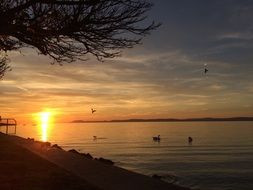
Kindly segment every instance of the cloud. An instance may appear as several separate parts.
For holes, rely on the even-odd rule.
[[[228,0],[222,1],[215,0],[205,1],[190,1],[186,0],[172,1],[156,0],[154,8],[151,12],[155,19],[162,22],[163,26],[146,38],[141,45],[123,52],[121,57],[114,59],[109,59],[104,62],[99,62],[92,58],[85,62],[77,62],[61,66],[57,65],[51,65],[51,60],[44,56],[38,56],[36,51],[24,48],[23,55],[16,52],[10,53],[12,71],[8,73],[0,84],[1,89],[0,94],[5,103],[0,103],[1,108],[9,113],[35,112],[45,107],[52,107],[63,110],[67,113],[72,113],[80,116],[90,112],[90,107],[95,106],[103,111],[100,118],[136,116],[149,117],[159,116],[167,117],[185,115],[187,110],[193,114],[203,114],[198,110],[206,110],[205,114],[228,113],[234,108],[244,105],[252,105],[252,91],[253,69],[252,60],[253,40],[252,23],[253,14],[251,1]],[[207,74],[203,73],[205,62],[209,70]]]
[[[225,87],[222,85],[220,85],[214,84],[209,87],[211,90],[219,91],[224,89]]]
[[[56,65],[51,66],[46,58],[41,58],[40,63],[32,62],[33,56],[29,57],[29,62],[24,61],[22,56],[21,62],[14,63],[13,70],[7,77],[5,84],[6,92],[8,95],[9,102],[17,102],[18,105],[29,102],[35,105],[26,109],[31,111],[52,105],[56,108],[60,109],[64,109],[69,113],[72,109],[76,112],[83,110],[88,106],[99,105],[101,109],[111,109],[113,108],[123,110],[125,108],[130,110],[139,109],[143,110],[155,107],[162,112],[168,109],[172,109],[176,110],[180,107],[187,106],[199,107],[207,106],[212,98],[216,97],[216,101],[220,102],[216,92],[231,88],[234,82],[228,82],[236,75],[225,73],[214,73],[212,67],[214,66],[223,70],[230,68],[226,63],[209,62],[208,66],[211,72],[207,78],[203,73],[203,62],[179,51],[171,51],[159,53],[155,52],[146,54],[132,53],[123,56],[114,60],[108,60],[104,63],[100,63],[93,60],[88,63],[75,63],[71,65],[67,64],[61,67]],[[17,55],[16,61],[19,60]]]

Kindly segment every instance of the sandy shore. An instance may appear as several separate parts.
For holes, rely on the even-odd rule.
[[[13,189],[17,190],[22,189],[27,190],[31,189],[42,190],[52,189],[71,190],[94,190],[98,189],[109,190],[186,190],[188,189],[169,184],[160,180],[139,174],[111,165],[105,164],[95,160],[89,159],[80,154],[68,152],[58,148],[53,147],[48,143],[44,143],[26,139],[15,136],[10,136],[0,133],[0,165],[1,169],[0,176],[0,189],[8,190]]]

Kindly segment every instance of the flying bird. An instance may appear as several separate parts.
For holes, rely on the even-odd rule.
[[[92,108],[91,109],[92,115],[95,111],[96,113],[96,110]]]
[[[208,73],[207,64],[205,64],[204,72],[206,75],[207,71]]]

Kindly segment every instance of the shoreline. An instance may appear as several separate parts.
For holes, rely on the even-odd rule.
[[[76,150],[66,151],[59,147],[55,145],[51,146],[51,144],[47,142],[34,141],[34,139],[25,139],[21,137],[15,136],[11,136],[1,133],[0,134],[0,142],[2,146],[12,146],[20,150],[14,153],[22,157],[23,151],[27,151],[31,154],[37,156],[45,162],[48,162],[49,165],[54,164],[56,168],[60,168],[68,172],[71,177],[77,180],[80,180],[89,187],[87,188],[68,188],[71,189],[94,189],[115,190],[119,189],[124,190],[136,189],[137,190],[191,190],[188,188],[180,187],[176,185],[167,183],[161,180],[133,172],[113,165],[110,160],[102,158],[98,159],[94,159],[87,154],[77,152]],[[10,171],[11,169],[15,175],[16,166],[11,163],[9,165]],[[32,180],[36,180],[35,177],[31,176]],[[2,150],[1,150],[3,155],[6,153]],[[4,145],[2,141],[6,141]],[[36,168],[36,164],[32,166]],[[2,159],[0,163],[3,163]]]

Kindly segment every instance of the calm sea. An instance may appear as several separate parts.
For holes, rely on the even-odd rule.
[[[96,157],[103,157],[115,161],[118,166],[147,175],[151,175],[155,174],[163,176],[164,180],[196,189],[215,190],[253,190],[253,122],[149,122],[132,122],[130,123],[64,123],[51,125],[33,126],[18,126],[17,135],[25,137],[32,137],[39,140],[46,140],[60,145],[65,149],[75,149],[81,152],[89,153]],[[154,142],[151,137],[161,135],[161,142]],[[193,138],[193,142],[190,146],[187,139],[189,135]],[[97,140],[93,140],[93,136],[97,136]]]

